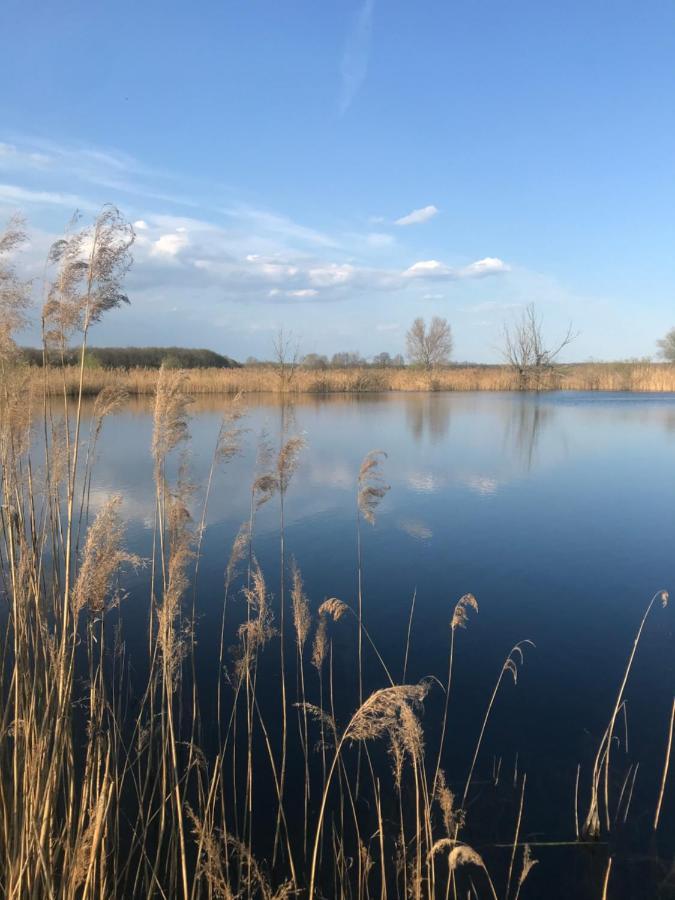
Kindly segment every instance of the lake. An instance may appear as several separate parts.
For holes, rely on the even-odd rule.
[[[527,638],[517,682],[504,677],[485,730],[467,806],[467,840],[484,854],[502,894],[505,867],[513,838],[524,772],[527,778],[519,840],[530,842],[538,863],[522,888],[521,897],[600,897],[608,853],[613,853],[612,897],[673,896],[673,881],[665,883],[675,851],[675,782],[668,783],[657,838],[650,836],[662,771],[675,678],[672,608],[656,603],[646,624],[626,688],[626,713],[617,718],[612,749],[612,809],[622,800],[608,847],[605,837],[590,848],[546,845],[575,840],[575,783],[579,764],[578,816],[582,825],[587,812],[593,759],[610,718],[635,634],[652,595],[675,587],[675,395],[413,393],[299,398],[283,408],[274,398],[252,397],[248,402],[242,453],[214,473],[198,570],[196,670],[203,715],[214,703],[225,567],[238,529],[249,518],[257,445],[261,431],[277,449],[281,435],[302,435],[307,442],[285,496],[285,555],[298,563],[313,612],[327,596],[357,605],[356,481],[362,458],[374,448],[387,452],[380,469],[390,489],[377,509],[375,526],[362,521],[363,622],[394,681],[401,681],[409,623],[408,684],[432,675],[445,685],[454,605],[467,591],[476,596],[479,610],[455,636],[452,684],[443,767],[452,790],[461,794],[489,699],[510,648]],[[153,482],[151,402],[137,399],[104,423],[90,496],[94,512],[111,492],[120,493],[130,549],[151,557],[155,503]],[[189,463],[194,517],[199,518],[218,428],[228,399],[199,397],[191,406]],[[353,624],[335,623],[333,655],[335,716],[344,727],[358,698]],[[253,546],[277,608],[279,591],[279,503],[275,497],[257,513]],[[131,661],[147,647],[147,569],[125,581],[129,595],[122,605]],[[433,681],[421,715],[429,760],[435,759],[444,694]],[[382,665],[365,642],[364,693],[387,685]],[[236,641],[235,623],[242,621],[241,576],[231,593],[234,622],[226,643]],[[278,671],[276,651],[270,649],[260,671]],[[289,794],[294,798],[298,761],[289,763]],[[626,825],[620,823],[638,762]],[[306,677],[315,691],[316,674],[308,663]],[[260,835],[263,857],[270,836]]]

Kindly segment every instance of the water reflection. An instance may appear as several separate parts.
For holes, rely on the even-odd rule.
[[[675,417],[675,401],[579,395],[439,394],[335,395],[328,397],[301,395],[281,404],[275,396],[252,395],[243,399],[247,408],[247,451],[235,464],[236,480],[232,494],[244,493],[252,477],[256,443],[263,429],[277,448],[284,434],[304,434],[309,444],[303,459],[303,501],[318,513],[341,502],[336,495],[351,495],[360,461],[368,451],[379,446],[388,452],[387,477],[393,486],[401,486],[420,496],[440,495],[458,485],[480,499],[491,500],[516,480],[546,469],[551,471],[582,455],[603,453],[602,438],[608,429],[628,427],[631,438],[651,428],[671,434]],[[130,517],[142,522],[152,519],[154,500],[150,454],[152,398],[135,398],[106,427],[101,444],[98,477],[113,490],[120,477],[123,485],[134,485],[128,503]],[[191,406],[193,470],[196,483],[207,472],[220,419],[232,398],[208,395],[195,397]]]
[[[534,464],[536,451],[541,437],[542,430],[551,425],[556,413],[556,406],[543,400],[540,395],[529,396],[519,396],[520,402],[516,402],[505,407],[504,446],[513,453],[524,470],[529,472]]]
[[[412,436],[418,441],[428,435],[432,443],[440,443],[446,436],[449,429],[451,417],[451,403],[447,396],[435,393],[416,394],[404,395],[403,401],[405,409],[406,424]]]

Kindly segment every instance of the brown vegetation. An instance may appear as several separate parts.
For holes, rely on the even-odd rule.
[[[359,393],[401,391],[406,392],[441,391],[519,391],[523,386],[516,370],[505,366],[455,366],[428,371],[414,368],[375,369],[371,367],[323,370],[319,371],[297,368],[290,382],[285,370],[281,376],[274,366],[249,366],[238,369],[212,369],[188,370],[185,375],[185,389],[190,394],[282,393],[297,394]],[[588,363],[561,365],[543,377],[539,383],[539,390],[635,392],[675,392],[675,363],[626,362],[622,363]],[[131,395],[154,395],[158,379],[158,371],[151,369],[109,370],[84,368],[82,386],[85,395],[97,395],[104,387],[123,387]],[[48,374],[49,391],[53,394],[62,393],[64,386],[71,395],[78,391],[80,371],[78,367],[66,367],[64,371],[53,369]],[[29,369],[30,383],[42,390],[43,372],[37,369]]]

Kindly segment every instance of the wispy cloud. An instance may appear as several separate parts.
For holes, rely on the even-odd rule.
[[[342,116],[348,109],[362,85],[367,74],[370,50],[373,16],[375,0],[365,0],[357,14],[355,23],[348,37],[343,53],[340,70],[341,76],[341,84],[339,102],[339,111]]]
[[[399,226],[406,226],[416,224],[420,224],[428,221],[439,213],[439,209],[434,205],[429,205],[412,211],[410,213],[395,220],[395,224]]]
[[[371,232],[366,235],[366,240],[369,246],[377,248],[390,247],[395,241],[394,237],[389,234],[381,232]]]
[[[73,211],[77,209],[91,211],[98,208],[96,205],[77,195],[55,191],[34,190],[8,184],[0,184],[0,203],[11,205],[18,204],[36,206],[61,206]]]

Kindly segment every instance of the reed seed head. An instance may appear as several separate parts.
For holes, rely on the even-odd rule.
[[[124,528],[119,512],[121,497],[117,495],[110,498],[100,510],[88,531],[80,568],[73,592],[73,608],[76,615],[86,606],[94,614],[100,614],[104,612],[112,581],[122,565],[126,563],[138,568],[141,562],[138,556],[127,553],[122,546]]]
[[[311,625],[311,615],[307,598],[304,592],[304,587],[301,573],[294,559],[292,566],[292,594],[291,594],[293,618],[297,645],[301,655],[308,637]]]
[[[326,600],[321,604],[318,611],[320,616],[330,617],[335,622],[339,621],[348,610],[347,604],[337,598],[333,597]]]
[[[451,622],[451,629],[454,630],[457,628],[465,628],[468,622],[468,609],[471,608],[478,614],[478,604],[476,599],[472,594],[468,593],[460,598],[455,607]]]
[[[188,428],[188,406],[191,400],[186,391],[186,378],[183,372],[166,369],[163,365],[159,372],[156,390],[153,423],[152,452],[156,468],[160,468],[163,460],[178,444],[186,441],[189,435]]]

